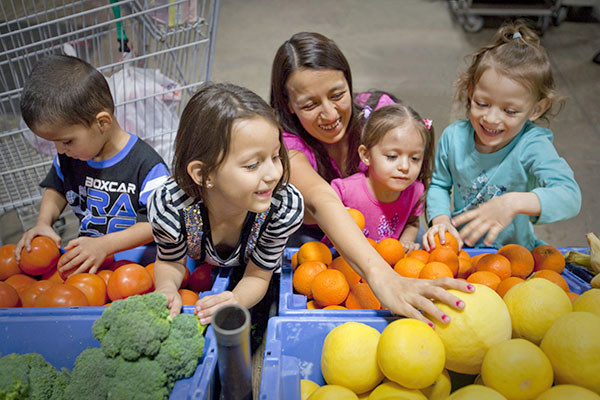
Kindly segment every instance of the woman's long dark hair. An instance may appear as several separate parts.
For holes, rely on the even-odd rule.
[[[352,96],[352,79],[349,65],[344,55],[332,40],[318,33],[301,32],[295,34],[288,40],[281,45],[277,52],[272,65],[270,104],[278,114],[284,131],[297,135],[313,150],[317,163],[317,172],[328,182],[339,177],[332,167],[329,155],[321,142],[313,137],[304,129],[296,115],[292,114],[288,109],[289,97],[286,88],[287,81],[292,73],[299,68],[305,68],[317,70],[338,70],[343,72]],[[358,155],[358,148],[360,140],[360,128],[358,122],[358,107],[353,103],[352,115],[346,131],[348,138],[348,157],[345,168],[339,165],[342,176],[347,176],[357,172],[360,159]]]

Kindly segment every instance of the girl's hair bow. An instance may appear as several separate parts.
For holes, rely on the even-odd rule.
[[[372,109],[370,106],[365,106],[362,111],[363,117],[364,119],[368,119],[373,110]]]
[[[430,130],[432,126],[433,120],[431,119],[423,119],[423,122],[428,130]]]

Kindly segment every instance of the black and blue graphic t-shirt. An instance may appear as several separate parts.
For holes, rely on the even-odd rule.
[[[73,211],[80,221],[79,235],[95,237],[123,230],[139,222],[147,222],[147,202],[149,195],[166,181],[169,175],[168,169],[160,155],[149,145],[131,133],[128,142],[122,150],[110,159],[99,161],[82,161],[60,154],[55,157],[53,164],[45,179],[41,182],[40,186],[57,190],[65,196]]]

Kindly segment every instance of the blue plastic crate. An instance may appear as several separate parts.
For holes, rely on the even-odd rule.
[[[53,367],[72,369],[77,356],[88,347],[100,347],[99,343],[93,336],[91,330],[93,323],[102,313],[104,307],[82,307],[67,309],[58,308],[8,309],[0,317],[0,357],[14,352],[20,354],[32,352],[40,353]],[[179,381],[174,386],[170,399],[213,399],[215,376],[217,360],[217,347],[215,333],[210,326],[205,335],[204,353],[193,376]]]
[[[346,317],[326,317],[322,316],[312,317],[282,316],[270,318],[267,330],[265,353],[262,370],[259,395],[259,400],[273,400],[277,399],[300,400],[300,379],[309,379],[321,385],[325,384],[321,371],[320,361],[323,343],[328,333],[337,326],[350,321],[360,322],[369,325],[382,332],[389,323],[395,319],[375,316],[362,318]]]
[[[291,258],[299,249],[291,247],[285,249],[283,256],[283,263],[281,271],[280,286],[279,309],[279,315],[314,316],[344,316],[369,317],[373,316],[388,317],[393,316],[389,310],[334,310],[306,309],[307,297],[303,295],[294,293],[292,281],[293,273],[291,266]],[[591,284],[572,271],[583,268],[568,264],[561,274],[566,281],[571,292],[580,294],[591,288]],[[496,253],[498,249],[492,248],[465,248],[465,250],[471,257],[483,253]],[[566,247],[558,249],[564,254],[568,251],[577,251],[585,253],[589,253],[589,248],[581,247]]]

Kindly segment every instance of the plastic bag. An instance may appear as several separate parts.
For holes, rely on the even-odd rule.
[[[137,135],[153,147],[163,158],[167,165],[171,165],[173,153],[173,144],[179,121],[176,111],[176,104],[181,98],[181,92],[175,89],[180,85],[164,75],[157,69],[147,69],[125,64],[124,68],[107,79],[115,104],[115,116],[122,129]]]

